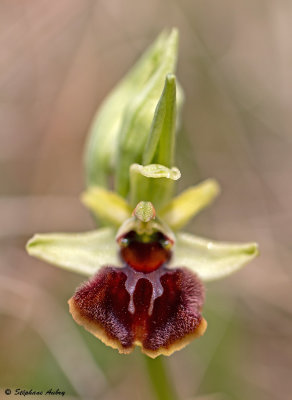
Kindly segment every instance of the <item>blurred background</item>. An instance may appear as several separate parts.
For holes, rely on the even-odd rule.
[[[72,232],[93,229],[94,223],[78,199],[84,185],[82,154],[87,131],[93,116],[105,96],[128,70],[143,51],[165,27],[177,26],[181,32],[178,76],[186,95],[183,117],[184,124],[178,143],[177,163],[183,174],[179,189],[209,177],[217,178],[222,186],[222,194],[213,206],[200,214],[188,227],[191,232],[218,240],[258,241],[262,255],[232,277],[207,285],[207,297],[204,315],[209,324],[206,335],[168,359],[168,369],[181,400],[291,400],[292,348],[292,268],[292,212],[291,161],[292,139],[291,127],[292,83],[292,3],[287,0],[220,0],[151,0],[147,2],[107,0],[0,0],[0,242],[0,398],[7,398],[3,392],[7,388],[66,391],[65,399],[113,399],[148,400],[153,398],[143,359],[138,350],[129,356],[121,356],[75,324],[68,312],[67,300],[84,278],[61,270],[29,257],[23,248],[32,233],[58,231]]]

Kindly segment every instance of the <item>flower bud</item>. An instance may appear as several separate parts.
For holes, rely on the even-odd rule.
[[[116,177],[116,191],[125,198],[128,194],[129,190],[129,168],[132,163],[142,163],[144,152],[148,142],[150,133],[153,126],[153,115],[155,121],[155,113],[159,110],[159,116],[161,116],[163,107],[160,107],[161,97],[166,98],[165,94],[163,90],[166,76],[173,73],[176,67],[178,34],[176,30],[173,30],[166,41],[164,52],[161,63],[148,81],[141,92],[131,99],[124,116],[123,123],[120,134],[118,138],[119,142],[118,147]],[[172,93],[174,102],[172,107],[176,107],[175,87]],[[175,125],[175,113],[173,113],[173,122]],[[169,98],[169,90],[167,90],[167,98]],[[175,80],[172,86],[175,86]],[[155,153],[155,145],[153,150]]]
[[[104,101],[94,119],[90,130],[85,153],[85,165],[87,186],[107,186],[109,174],[118,173],[116,180],[119,193],[126,197],[129,183],[127,178],[130,165],[134,162],[141,162],[145,143],[151,127],[154,111],[163,87],[165,76],[175,70],[177,55],[177,32],[174,28],[169,34],[163,32],[143,55],[129,72]],[[181,89],[178,98],[182,104],[183,95]]]

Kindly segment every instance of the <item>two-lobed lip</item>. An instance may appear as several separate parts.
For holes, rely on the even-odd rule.
[[[204,299],[204,289],[196,275],[184,268],[170,269],[163,267],[149,274],[139,274],[137,279],[131,282],[134,288],[133,292],[129,291],[129,287],[126,283],[131,276],[131,269],[127,266],[121,269],[108,266],[102,269],[97,275],[80,287],[69,301],[70,311],[76,322],[83,326],[107,345],[118,349],[120,353],[130,353],[136,344],[141,346],[144,353],[153,358],[161,354],[169,355],[185,346],[194,338],[202,335],[205,331],[207,324],[201,314],[201,310]],[[154,299],[153,294],[157,289],[157,285],[161,285],[162,291],[158,292],[159,296]]]

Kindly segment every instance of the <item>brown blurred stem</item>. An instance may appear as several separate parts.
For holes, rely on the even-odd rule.
[[[179,400],[175,390],[170,378],[165,364],[165,360],[161,356],[154,359],[149,358],[148,356],[144,356],[144,358],[149,378],[151,382],[153,390],[155,394],[157,400]]]

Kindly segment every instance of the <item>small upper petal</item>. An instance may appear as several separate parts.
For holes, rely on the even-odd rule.
[[[195,186],[190,187],[171,200],[166,206],[161,209],[159,215],[173,230],[179,230],[186,224],[199,212],[210,204],[220,192],[220,187],[216,180],[212,179],[208,179]]]
[[[130,217],[132,209],[126,201],[125,199],[120,196],[116,193],[99,186],[91,186],[82,194],[81,199],[84,205],[90,209],[94,215],[101,221],[109,225],[119,227],[124,221],[124,220]]]

